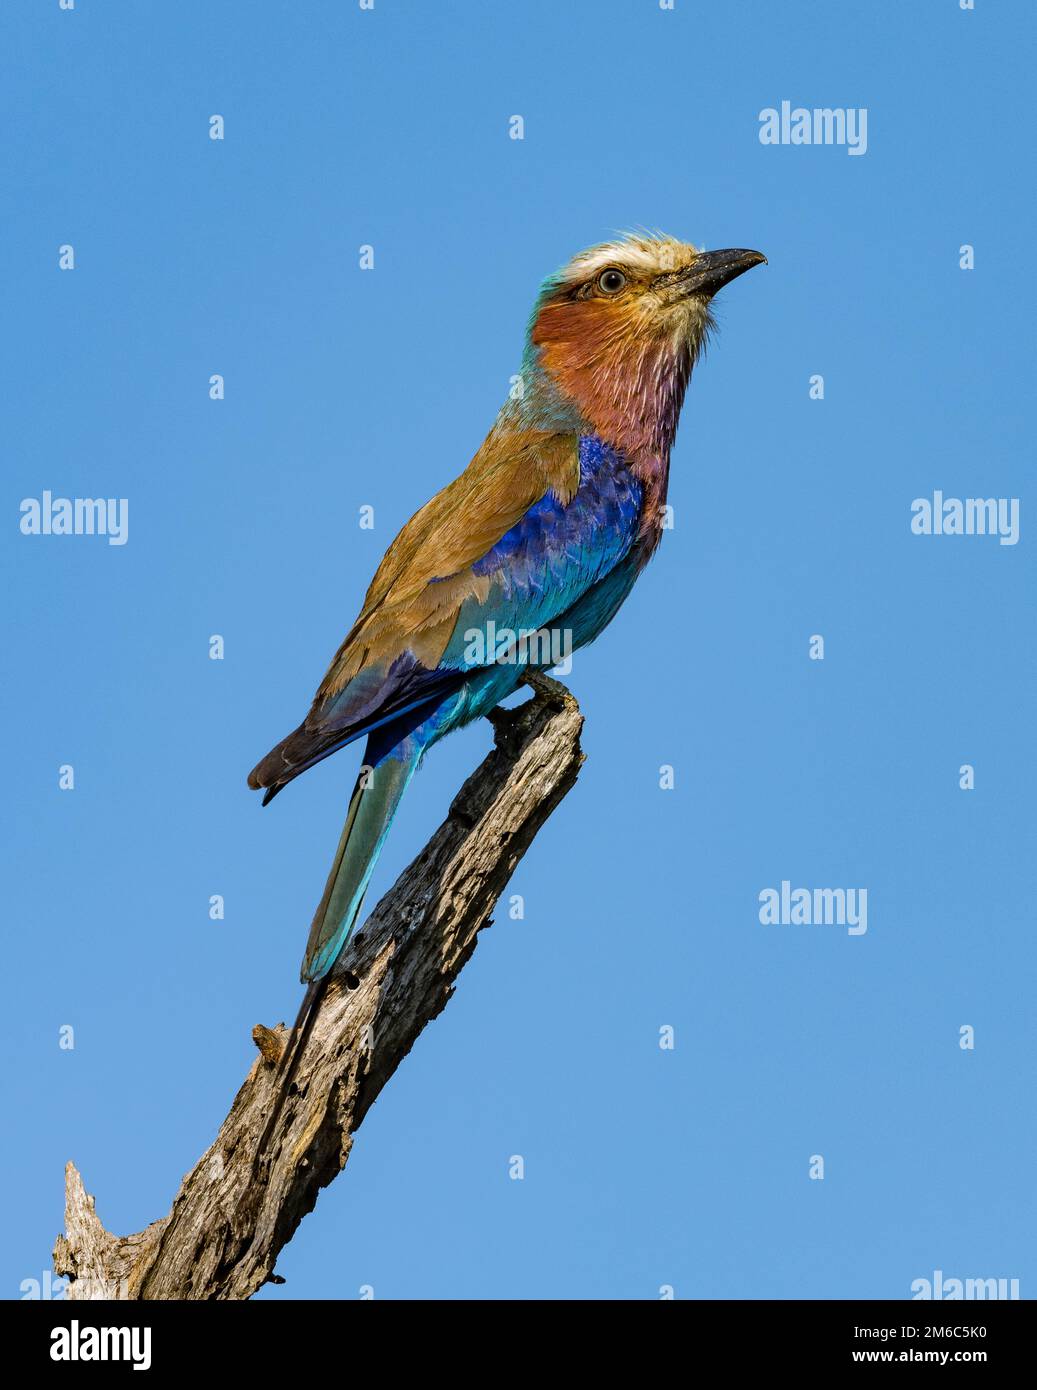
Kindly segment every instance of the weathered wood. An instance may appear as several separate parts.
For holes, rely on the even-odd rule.
[[[583,757],[579,743],[583,719],[574,699],[561,684],[538,675],[530,679],[536,697],[513,711],[494,710],[495,748],[456,795],[446,820],[355,935],[335,971],[268,1146],[266,1159],[252,1173],[255,1148],[275,1096],[275,1062],[288,1034],[283,1024],[273,1031],[258,1025],[253,1035],[260,1051],[212,1145],[184,1179],[169,1214],[134,1236],[116,1237],[105,1230],[73,1164],[66,1169],[66,1230],[54,1246],[54,1271],[70,1276],[68,1298],[245,1299],[272,1278],[277,1255],[348,1158],[357,1127],[424,1027],[441,1012],[514,868],[551,812],[575,782]]]

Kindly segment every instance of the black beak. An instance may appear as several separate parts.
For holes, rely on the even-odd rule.
[[[691,267],[682,275],[680,285],[682,292],[711,296],[731,281],[756,265],[767,263],[765,255],[757,251],[742,249],[728,249],[701,253]]]

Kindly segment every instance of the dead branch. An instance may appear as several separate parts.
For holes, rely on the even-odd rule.
[[[259,1052],[214,1142],[183,1181],[168,1215],[133,1236],[115,1237],[105,1230],[72,1162],[67,1165],[65,1232],[54,1245],[54,1271],[70,1276],[69,1298],[184,1299],[247,1299],[273,1275],[276,1258],[324,1188],[347,1163],[356,1129],[424,1027],[442,1011],[516,865],[552,811],[575,782],[583,759],[579,740],[583,720],[573,696],[558,682],[536,675],[534,698],[513,711],[494,710],[495,748],[463,785],[439,829],[358,931],[338,964],[267,1150],[269,1158],[252,1177],[252,1158],[274,1095],[275,1064],[287,1034],[283,1024],[273,1031],[258,1024],[253,1034]]]

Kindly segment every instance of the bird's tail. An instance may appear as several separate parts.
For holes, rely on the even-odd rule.
[[[354,927],[373,870],[401,798],[417,766],[421,751],[414,739],[406,738],[372,767],[365,766],[354,789],[325,889],[313,920],[301,970],[304,984],[322,979],[333,966]]]
[[[256,1201],[256,1193],[250,1184],[261,1162],[305,1048],[328,982],[328,974],[348,939],[357,918],[376,861],[400,801],[420,759],[421,748],[415,739],[407,737],[371,767],[366,762],[373,749],[369,742],[363,770],[355,786],[327,883],[313,920],[301,973],[308,990],[277,1067],[275,1097],[261,1137],[254,1152],[250,1180],[242,1206]]]

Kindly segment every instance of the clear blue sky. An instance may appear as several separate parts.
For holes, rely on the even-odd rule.
[[[254,1053],[250,1027],[295,1013],[298,961],[356,770],[352,749],[310,773],[263,812],[245,774],[300,719],[386,545],[410,514],[469,461],[507,391],[538,280],[581,247],[638,223],[711,246],[755,246],[771,260],[717,300],[722,333],[691,385],[671,470],[676,524],[617,621],[569,677],[587,715],[585,771],[514,876],[526,920],[497,915],[444,1014],[423,1035],[361,1128],[350,1163],[278,1262],[287,1284],[262,1297],[445,1296],[654,1297],[907,1297],[917,1277],[1019,1277],[1023,1296],[1037,1294],[1034,951],[1033,312],[1032,76],[1037,18],[1032,4],[884,3],[567,3],[245,3],[6,0],[0,22],[5,307],[3,541],[6,635],[5,1086],[19,1124],[4,1146],[3,1295],[50,1266],[66,1160],[74,1157],[109,1229],[127,1233],[160,1216],[213,1134]],[[484,723],[438,747],[409,793],[374,885],[384,889],[424,841],[491,740]],[[19,502],[54,495],[129,498],[129,542],[20,535]],[[1020,498],[1020,541],[911,535],[911,500],[944,495]],[[760,925],[758,893],[787,879],[795,886],[868,888],[868,930]],[[757,113],[792,105],[868,108],[868,149],[762,146]],[[226,920],[209,921],[209,895],[225,895]],[[62,244],[75,245],[75,271],[57,269]],[[360,245],[375,246],[375,271],[358,269]],[[75,766],[75,790],[58,790],[60,765]]]

